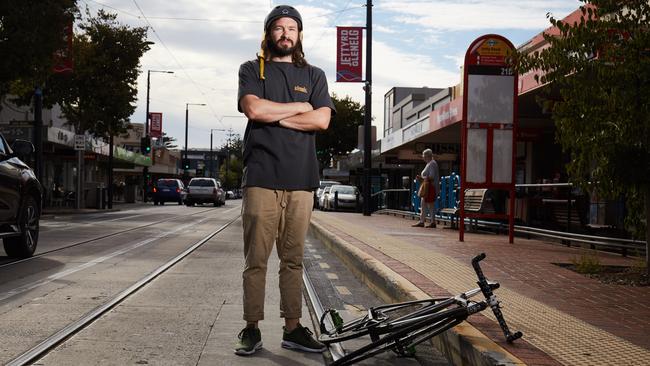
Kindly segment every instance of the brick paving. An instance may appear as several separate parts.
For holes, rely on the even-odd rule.
[[[499,281],[505,288],[580,320],[598,329],[607,332],[646,350],[650,348],[650,288],[605,284],[556,265],[553,263],[571,263],[572,259],[579,257],[586,250],[542,241],[515,237],[515,244],[509,244],[507,235],[466,233],[464,242],[458,242],[458,231],[441,225],[435,229],[410,227],[413,221],[389,215],[374,215],[370,217],[348,213],[317,213],[312,218],[333,232],[376,258],[433,297],[450,294],[432,279],[413,269],[412,264],[403,262],[386,254],[370,241],[373,236],[364,236],[328,222],[331,218],[344,222],[351,227],[363,228],[370,231],[396,238],[411,245],[452,258],[468,265],[472,257],[481,252],[487,253],[487,259],[481,264],[487,277]],[[546,353],[526,342],[511,346],[502,341],[503,335],[493,321],[484,316],[474,316],[469,319],[471,324],[528,364],[543,365],[559,364]],[[603,265],[634,265],[638,260],[602,252],[596,252]],[[576,332],[575,337],[587,336]],[[549,323],[549,327],[562,325]]]

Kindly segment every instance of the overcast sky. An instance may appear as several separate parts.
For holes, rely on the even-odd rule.
[[[304,49],[308,62],[325,70],[331,92],[341,97],[348,95],[363,105],[364,95],[361,83],[335,83],[336,26],[365,26],[365,0],[304,0],[300,1],[244,0],[161,1],[157,0],[80,0],[79,5],[95,12],[100,8],[117,14],[120,22],[135,26],[150,26],[149,39],[155,43],[141,61],[143,71],[138,81],[138,105],[131,122],[143,123],[145,115],[146,91],[146,70],[170,70],[175,74],[151,73],[150,112],[163,112],[163,129],[167,134],[176,138],[180,147],[184,147],[185,103],[204,103],[208,106],[189,106],[189,148],[209,148],[211,129],[230,129],[243,136],[246,120],[237,110],[237,74],[240,63],[255,58],[262,37],[263,19],[273,6],[287,4],[296,7],[304,19]],[[373,8],[373,85],[372,114],[380,137],[383,123],[383,96],[392,87],[448,87],[459,83],[462,59],[470,43],[482,34],[495,33],[506,37],[517,47],[549,26],[547,12],[559,17],[566,16],[581,4],[576,0],[375,0]],[[226,132],[214,131],[214,147],[225,144]]]

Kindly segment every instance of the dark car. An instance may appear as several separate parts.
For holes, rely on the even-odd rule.
[[[182,181],[178,179],[168,179],[164,178],[158,180],[152,190],[152,198],[154,205],[164,205],[165,202],[177,202],[180,206],[185,202],[186,190]]]
[[[42,188],[32,169],[18,158],[28,156],[34,152],[34,147],[31,142],[20,140],[15,140],[11,148],[0,133],[0,236],[3,240],[5,252],[11,257],[24,258],[32,256],[37,246],[39,233],[39,225],[42,203]]]

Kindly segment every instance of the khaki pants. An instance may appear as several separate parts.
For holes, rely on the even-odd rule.
[[[275,190],[256,187],[246,187],[243,192],[242,221],[243,221],[245,266],[243,273],[243,283],[244,293],[243,304],[245,321],[252,322],[264,319],[264,306],[267,263],[275,241],[277,253],[280,260],[279,283],[281,299],[280,308],[281,317],[293,319],[301,317],[302,297],[302,263],[305,239],[309,224],[313,205],[313,193],[309,191],[291,191]]]

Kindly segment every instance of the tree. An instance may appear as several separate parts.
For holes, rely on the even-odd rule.
[[[71,23],[77,13],[76,0],[55,0],[43,1],[21,0],[3,0],[0,4],[0,56],[0,96],[4,96],[9,93],[21,96],[27,95],[28,104],[35,86],[44,84],[51,73],[55,61],[54,56],[55,52],[65,47],[64,29]]]
[[[239,188],[243,172],[243,165],[242,161],[243,157],[243,142],[241,138],[238,134],[233,134],[225,144],[221,146],[220,151],[226,154],[227,164],[225,161],[219,169],[219,176],[223,183],[224,187],[231,188],[235,187]]]
[[[69,124],[73,125],[78,133],[88,131],[96,136],[105,138],[125,133],[134,110],[137,97],[136,81],[139,73],[140,59],[149,48],[150,43],[146,41],[147,29],[143,27],[132,28],[119,23],[115,14],[106,13],[102,9],[93,17],[87,9],[85,19],[78,26],[82,33],[75,35],[73,42],[74,62],[74,72],[70,75],[54,75],[44,93],[49,103],[59,103]]]
[[[164,132],[162,134],[162,143],[165,148],[169,150],[174,149],[175,149],[179,146],[176,145],[176,138],[169,136]]]
[[[363,125],[364,119],[364,109],[358,102],[354,101],[348,96],[341,99],[335,93],[332,98],[334,104],[337,112],[332,118],[330,122],[329,127],[326,131],[319,132],[316,136],[316,144],[317,156],[321,170],[329,165],[331,160],[336,156],[346,155],[357,147],[358,139],[358,126]]]
[[[230,160],[226,171],[226,164],[222,164],[219,170],[219,176],[223,186],[229,188],[238,188],[241,183],[242,173],[242,169],[243,165],[241,160],[233,155]]]
[[[549,15],[550,22],[559,32],[558,36],[544,35],[551,47],[526,55],[520,55],[520,73],[529,70],[537,70],[541,83],[547,83],[545,103],[552,108],[552,115],[557,127],[557,138],[563,149],[572,158],[567,168],[571,181],[588,191],[596,191],[599,196],[611,198],[626,197],[628,212],[626,222],[636,236],[642,236],[645,230],[646,243],[650,243],[650,226],[647,221],[650,215],[650,34],[648,25],[650,21],[650,4],[645,0],[582,0],[582,19],[574,24],[568,24]],[[558,91],[560,98],[551,97],[553,90]],[[650,246],[646,245],[646,262],[650,253]]]

